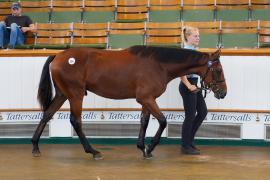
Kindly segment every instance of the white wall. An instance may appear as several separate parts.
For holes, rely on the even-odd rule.
[[[262,110],[270,110],[270,70],[270,56],[222,56],[221,60],[223,67],[228,88],[228,94],[224,100],[219,100],[215,99],[212,93],[207,96],[206,100],[209,109]],[[38,85],[42,68],[47,57],[0,57],[0,80],[1,84],[0,103],[0,109],[16,109],[39,108],[36,98]],[[265,124],[270,124],[270,114],[257,113],[251,113],[247,122],[243,117],[247,117],[245,113],[223,113],[221,117],[229,117],[234,116],[236,120],[230,118],[221,120],[213,118],[213,113],[208,113],[206,123],[242,123],[242,139],[265,139],[265,134],[264,130]],[[113,100],[107,99],[97,96],[92,93],[88,93],[84,100],[84,108],[138,108],[142,107],[133,99],[129,100]],[[179,79],[176,79],[169,83],[166,92],[157,100],[160,108],[183,108],[182,100],[178,91]],[[60,120],[53,119],[50,124],[50,137],[72,137],[72,129],[69,123],[68,119]],[[24,120],[8,120],[8,113],[1,113],[0,119],[2,123],[24,123]],[[153,136],[157,128],[157,121],[150,120],[147,136]],[[105,121],[100,118],[100,113],[96,112],[99,121]],[[171,112],[178,114],[184,115],[183,112]],[[68,103],[65,103],[63,107],[68,108]],[[34,121],[40,121],[38,115]],[[181,122],[184,118],[175,120]],[[15,112],[13,117],[17,117]],[[256,116],[260,118],[258,122]],[[167,136],[164,131],[163,136]],[[31,115],[32,112],[27,113]]]
[[[223,67],[228,88],[228,94],[224,100],[218,100],[214,98],[213,94],[209,94],[206,99],[208,108],[213,109],[243,109],[266,110],[270,110],[270,70],[270,56],[223,56],[221,60]],[[0,109],[19,108],[39,108],[36,98],[38,85],[42,67],[47,57],[12,57],[8,58],[4,57],[0,57],[0,80],[1,84],[0,103]],[[112,100],[103,98],[90,93],[88,95],[84,100],[84,108],[140,108],[141,106],[134,100]],[[169,83],[168,87],[165,93],[158,99],[158,103],[161,108],[183,108],[182,101],[178,91],[179,79],[176,79]],[[67,102],[63,107],[68,107]]]

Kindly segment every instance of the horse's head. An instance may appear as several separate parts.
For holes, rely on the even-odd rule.
[[[202,77],[202,84],[204,89],[209,89],[213,91],[214,92],[214,96],[218,99],[222,99],[226,96],[227,92],[227,88],[225,79],[222,66],[219,59],[220,57],[220,49],[217,50],[217,51],[211,54],[210,53],[210,58],[207,64],[207,69],[205,73]]]

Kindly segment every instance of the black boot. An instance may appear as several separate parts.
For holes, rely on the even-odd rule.
[[[182,154],[191,155],[199,155],[200,153],[201,152],[195,149],[190,146],[188,147],[181,147],[181,152]]]
[[[192,142],[191,147],[192,148],[200,152],[200,150],[201,149],[197,148]]]

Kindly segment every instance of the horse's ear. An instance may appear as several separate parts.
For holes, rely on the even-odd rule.
[[[211,60],[215,60],[215,59],[219,58],[221,52],[221,48],[217,49],[214,53],[211,54]]]

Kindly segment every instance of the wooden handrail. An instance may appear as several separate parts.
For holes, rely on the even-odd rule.
[[[60,52],[64,50],[43,49],[30,49],[32,50],[18,49],[7,50],[3,49],[5,50],[0,50],[0,57],[44,57],[58,54]]]

